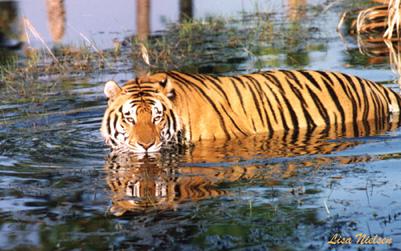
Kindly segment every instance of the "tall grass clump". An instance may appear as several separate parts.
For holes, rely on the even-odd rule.
[[[401,48],[400,32],[401,14],[401,0],[375,0],[376,5],[368,7],[355,11],[356,15],[356,19],[352,20],[349,29],[350,35],[356,35],[358,45],[360,52],[370,57],[379,58],[387,58],[392,70],[400,76],[401,72],[400,48]],[[338,25],[341,26],[345,23],[343,17]],[[401,87],[401,80],[398,81]],[[343,15],[344,18],[347,15]]]

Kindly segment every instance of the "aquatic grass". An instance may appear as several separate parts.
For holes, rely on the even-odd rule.
[[[400,39],[401,12],[401,0],[389,0],[388,5],[388,20],[387,28],[383,36],[387,39],[391,39],[394,35],[394,30],[398,39],[399,37]]]
[[[360,35],[364,33],[377,33],[382,34],[385,29],[386,29],[387,25],[386,19],[387,19],[388,14],[388,10],[387,6],[383,5],[380,5],[365,9],[359,12],[356,23],[356,30],[358,35]]]
[[[350,28],[351,35],[355,31],[359,35],[365,34],[366,35],[377,34],[385,39],[392,39],[395,35],[398,39],[400,34],[401,16],[401,0],[378,0],[374,2],[381,3],[381,5],[376,5],[366,8],[354,10],[349,11],[344,13],[339,23],[339,28],[344,22],[344,17],[348,14],[353,12],[357,14],[357,18],[352,24]]]
[[[232,66],[237,67],[250,58],[253,58],[253,64],[249,65],[247,71],[251,71],[260,70],[270,66],[265,64],[260,64],[258,51],[263,51],[262,48],[283,48],[285,52],[299,50],[301,46],[306,47],[300,44],[296,47],[286,46],[291,38],[293,42],[298,39],[298,34],[294,38],[293,29],[288,28],[289,24],[276,24],[274,13],[241,13],[240,17],[222,18],[218,17],[214,18],[207,18],[179,24],[170,24],[167,29],[161,36],[149,39],[147,46],[151,60],[154,59],[155,66],[152,70],[184,69],[188,71],[213,73],[226,72],[230,72],[224,65],[225,61]],[[312,33],[305,30],[299,31],[299,36],[318,36],[319,32]],[[224,68],[220,69],[216,67],[204,66],[209,63],[214,66],[218,62]],[[323,47],[321,45],[309,47]],[[232,64],[238,61],[238,65]]]
[[[24,27],[26,36],[28,40],[28,44],[30,44],[30,39],[29,35],[30,33],[38,40],[39,40],[47,51],[50,56],[52,56],[53,60],[58,63],[58,60],[52,52],[48,45],[33,25],[29,20],[28,18],[24,17],[23,20]]]
[[[389,60],[392,71],[398,75],[398,85],[401,86],[401,77],[400,79],[401,73],[401,60],[400,47],[400,43],[399,41],[394,44],[392,41],[385,40],[385,43],[389,50]]]
[[[77,47],[65,45],[65,46],[56,47],[52,49],[52,53],[57,60],[55,62],[53,58],[49,58],[46,50],[33,48],[25,48],[25,57],[15,59],[7,66],[2,66],[3,75],[1,77],[0,81],[11,83],[14,81],[20,81],[24,79],[28,76],[34,79],[36,79],[46,74],[51,79],[52,75],[66,75],[80,72],[83,73],[90,72],[94,69],[103,69],[104,65],[102,58],[99,54],[93,52],[85,46]],[[7,69],[13,69],[11,71]]]
[[[27,42],[23,49],[23,56],[13,58],[12,63],[3,64],[0,68],[0,83],[8,85],[15,85],[16,82],[33,82],[39,79],[43,81],[50,81],[55,77],[66,76],[77,74],[84,74],[96,71],[103,70],[107,66],[110,70],[112,65],[108,65],[108,60],[103,56],[104,52],[99,50],[94,43],[83,34],[79,33],[83,40],[83,44],[78,46],[72,45],[53,45],[53,47],[46,43],[43,38],[27,18],[23,19],[25,35]],[[35,48],[31,46],[33,38],[37,40],[42,44],[42,48]]]
[[[379,62],[387,60],[390,64],[392,71],[399,76],[401,75],[400,42],[401,4],[401,0],[375,0],[374,2],[381,4],[361,9],[351,11],[343,14],[338,25],[338,30],[339,32],[346,22],[347,17],[352,21],[348,28],[348,32],[352,35],[356,35],[357,42],[360,53],[361,53],[375,59]],[[401,80],[398,78],[398,83],[401,87]]]
[[[269,66],[267,61],[261,59],[266,55],[260,55],[272,51],[267,48],[283,48],[290,51],[294,49],[290,46],[286,47],[289,40],[294,41],[298,38],[291,35],[293,28],[287,28],[288,24],[276,24],[275,13],[259,12],[242,13],[238,16],[226,18],[220,17],[209,17],[197,20],[186,20],[181,23],[170,22],[166,24],[166,30],[152,35],[145,41],[141,40],[134,36],[119,40],[113,40],[113,48],[105,50],[99,50],[94,42],[75,28],[73,30],[79,34],[82,39],[80,45],[63,44],[52,47],[43,43],[44,47],[39,49],[26,46],[24,50],[25,55],[15,62],[14,66],[2,67],[0,81],[12,86],[16,82],[34,82],[39,79],[44,82],[73,75],[82,76],[104,72],[116,73],[121,72],[132,72],[136,75],[145,74],[150,72],[165,71],[175,69],[193,72],[212,72],[217,74],[221,72],[230,72],[239,67],[251,57],[253,63],[248,65],[247,71],[260,70]],[[27,19],[26,24],[27,33],[36,34],[27,38],[43,40]],[[144,59],[142,51],[143,46],[147,48],[148,59]],[[307,36],[312,34],[303,31],[298,33]],[[275,53],[274,58],[279,56]]]
[[[14,56],[7,58],[3,63],[2,61],[2,65],[0,68],[0,87],[5,83],[1,80],[3,80],[15,70],[17,66],[17,60],[18,60],[16,56]]]

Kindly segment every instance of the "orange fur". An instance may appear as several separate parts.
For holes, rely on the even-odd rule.
[[[175,128],[170,132],[174,133],[181,132],[184,141],[191,142],[207,139],[231,139],[261,133],[273,134],[278,131],[306,129],[309,133],[322,126],[330,127],[334,126],[339,133],[351,130],[358,130],[354,123],[361,121],[378,120],[399,113],[401,101],[400,96],[389,89],[367,80],[345,74],[330,72],[306,71],[269,71],[267,72],[231,77],[217,77],[201,74],[189,74],[177,72],[160,73],[128,82],[120,91],[113,90],[112,101],[109,105],[104,117],[101,130],[106,140],[110,140],[110,129],[112,122],[108,121],[110,117],[117,119],[118,123],[125,124],[130,137],[137,142],[163,141],[159,135],[167,123],[171,126],[171,118],[174,117]],[[123,121],[124,115],[116,111],[123,105],[135,98],[138,107],[144,107],[143,114],[137,114],[142,118],[134,125],[129,125]],[[150,100],[156,100],[165,106],[163,123],[156,124],[152,122],[150,109],[144,109],[152,106]],[[168,141],[179,141],[178,136]]]

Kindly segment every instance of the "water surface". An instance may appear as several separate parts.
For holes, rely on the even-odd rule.
[[[331,130],[316,129],[313,133],[298,132],[278,133],[271,136],[261,135],[229,141],[202,142],[192,147],[166,151],[146,156],[130,154],[114,155],[103,143],[99,130],[106,103],[103,93],[104,82],[112,78],[121,83],[135,76],[136,64],[129,48],[122,48],[121,55],[106,70],[63,75],[42,76],[33,80],[22,80],[0,85],[0,250],[66,250],[145,249],[158,248],[207,250],[243,248],[254,250],[329,249],[328,240],[335,232],[347,237],[362,233],[391,237],[395,248],[401,248],[401,186],[400,179],[401,135],[398,118],[381,121],[378,126],[359,125],[359,135],[347,131],[340,135]],[[341,12],[350,6],[346,4],[335,4],[328,9],[325,1],[302,2],[294,15],[286,2],[259,1],[256,7],[237,0],[222,19],[208,3],[195,3],[195,18],[202,19],[210,12],[212,16],[194,26],[179,26],[176,19],[151,29],[149,43],[156,46],[161,37],[175,53],[157,68],[230,75],[278,68],[295,69],[301,68],[342,71],[380,82],[397,91],[396,77],[386,60],[374,65],[367,56],[360,54],[352,38],[345,45],[334,31]],[[130,39],[136,30],[125,32],[113,21],[111,26],[92,26],[97,31],[84,33],[94,40],[107,29],[124,32],[116,36],[119,41]],[[19,1],[19,16],[38,14],[38,20],[43,18],[38,10],[30,10],[30,2]],[[98,40],[101,47],[111,49],[115,37],[106,35]],[[68,22],[74,19],[76,3],[66,4]],[[81,11],[92,17],[97,15],[97,8],[84,7]],[[338,249],[370,249],[370,246],[341,245]],[[63,42],[77,41],[69,27]],[[164,15],[177,17],[175,7]],[[376,249],[386,249],[391,247],[376,245]],[[46,29],[45,24],[37,24],[42,31]],[[32,44],[40,49],[41,43],[37,41]],[[171,35],[182,36],[182,41]]]

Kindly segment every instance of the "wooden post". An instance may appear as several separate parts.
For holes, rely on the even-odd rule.
[[[137,0],[137,10],[136,8],[137,13],[136,14],[137,36],[140,41],[144,41],[148,38],[150,31],[150,0]]]
[[[179,20],[182,24],[183,21],[191,20],[193,17],[193,1],[191,0],[180,0],[179,5],[180,12],[179,13]]]
[[[48,17],[48,24],[50,31],[51,36],[54,43],[57,43],[61,41],[64,35],[65,31],[65,21],[66,23],[65,11],[64,0],[46,0],[47,13]]]

